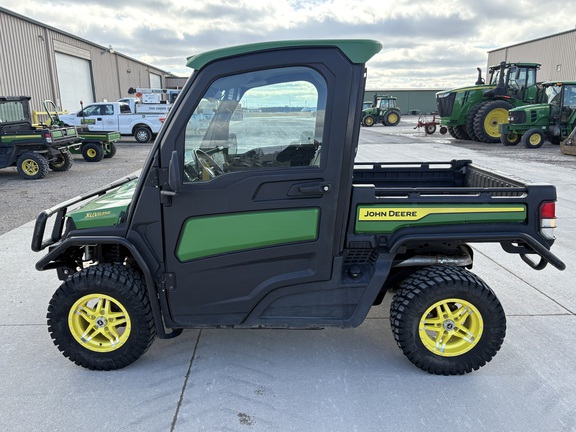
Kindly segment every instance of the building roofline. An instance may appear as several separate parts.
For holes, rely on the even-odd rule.
[[[54,27],[33,19],[17,13],[5,8],[5,7],[0,6],[0,12],[2,12],[27,22],[31,23],[60,34],[70,37],[88,44],[95,47],[100,48],[103,50],[107,50],[110,48],[88,40],[73,34]],[[127,59],[158,70],[169,76],[175,76],[170,72],[165,70],[118,52],[115,50],[114,54],[123,57]]]
[[[498,51],[505,49],[514,47],[538,41],[552,38],[558,36],[570,33],[576,32],[576,29],[571,29],[554,34],[537,38],[530,40],[513,44],[511,45],[504,46],[499,48],[487,51],[489,53],[495,52]]]

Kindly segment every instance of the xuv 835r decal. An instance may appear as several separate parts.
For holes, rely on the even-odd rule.
[[[400,228],[412,226],[419,226],[449,224],[482,223],[521,222],[526,219],[526,209],[524,205],[518,204],[503,204],[493,205],[489,204],[469,205],[434,205],[430,204],[422,205],[361,205],[357,207],[355,233],[390,233]]]

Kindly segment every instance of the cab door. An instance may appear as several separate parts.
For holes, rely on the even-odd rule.
[[[100,104],[96,105],[91,105],[85,108],[78,115],[80,118],[79,124],[87,125],[91,131],[114,131],[118,130],[118,117],[114,111],[114,105],[110,104]]]
[[[290,314],[295,302],[303,301],[310,287],[329,282],[340,276],[334,271],[334,261],[341,253],[355,147],[352,130],[360,127],[355,120],[364,67],[353,64],[336,49],[299,48],[297,54],[288,50],[252,54],[218,61],[204,68],[183,95],[178,114],[169,125],[161,143],[160,165],[167,173],[175,163],[182,174],[180,190],[162,204],[165,272],[170,282],[167,296],[171,319],[178,325],[243,325],[257,305],[269,305],[280,314]]]

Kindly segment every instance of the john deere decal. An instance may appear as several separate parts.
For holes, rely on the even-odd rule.
[[[480,222],[518,222],[526,219],[526,210],[524,205],[507,204],[499,205],[460,205],[448,206],[428,204],[429,205],[390,206],[358,206],[355,230],[358,233],[368,233],[373,232],[388,233],[406,226],[443,224],[452,223],[456,224]]]

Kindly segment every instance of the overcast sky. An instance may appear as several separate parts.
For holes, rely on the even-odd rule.
[[[377,1],[341,0],[78,0],[22,0],[14,1],[0,0],[0,5],[12,11],[104,46],[112,46],[116,51],[181,76],[189,76],[190,70],[185,67],[185,58],[203,51],[232,45],[282,39],[331,38],[371,38],[382,42],[383,50],[368,63],[368,89],[385,88],[429,88],[440,89],[472,84],[476,81],[476,66],[486,70],[487,51],[573,29],[576,21],[570,1],[515,0],[511,1],[491,0],[381,0]]]

